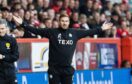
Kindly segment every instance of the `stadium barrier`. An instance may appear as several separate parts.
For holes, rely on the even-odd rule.
[[[74,54],[73,61],[73,66],[74,66],[76,70],[94,69],[101,68],[108,68],[106,69],[116,68],[120,67],[121,61],[121,44],[120,39],[116,38],[100,38],[96,39],[92,38],[87,38],[85,39],[81,39],[78,43]],[[17,68],[19,72],[31,72],[42,71],[46,71],[48,68],[48,63],[47,65],[48,59],[48,55],[49,47],[48,49],[49,44],[47,39],[17,39],[19,47],[20,54],[20,58],[17,65]]]
[[[121,39],[115,38],[100,38],[96,39],[92,38],[85,38],[87,39],[82,39],[78,42],[74,55],[73,62],[73,66],[74,66],[76,70],[74,75],[73,84],[131,84],[130,75],[130,69],[112,69],[115,68],[119,68],[122,60],[127,59],[131,61],[132,56],[131,55],[132,46],[131,45],[131,38],[125,38]],[[20,54],[20,58],[17,64],[18,73],[17,74],[18,84],[48,84],[48,80],[46,70],[47,72],[48,67],[48,63],[47,65],[48,59],[48,55],[49,47],[48,49],[49,44],[47,39],[17,39],[19,47]],[[87,70],[89,69],[96,69],[94,70]],[[106,68],[108,69],[103,69]]]
[[[131,62],[132,65],[132,37],[125,37],[127,38],[122,38],[121,41],[121,46],[122,44],[121,49],[122,53],[121,51],[122,56],[122,60],[127,60]]]
[[[73,84],[131,84],[131,79],[130,81],[131,76],[130,73],[130,69],[112,69],[110,70],[80,70],[75,72],[73,79]],[[48,77],[46,72],[29,72],[27,73],[19,73],[17,74],[18,84],[48,84]]]

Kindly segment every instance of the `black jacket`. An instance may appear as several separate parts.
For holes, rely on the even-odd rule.
[[[70,28],[65,30],[61,28],[55,29],[56,28],[52,28],[48,29],[49,28],[41,29],[42,28],[37,29],[32,27],[25,24],[20,25],[25,29],[35,34],[42,35],[40,36],[45,37],[49,39],[49,63],[48,61],[49,67],[52,66],[71,66],[71,64],[73,56],[77,41],[82,38],[88,36],[95,35],[93,34],[98,34],[103,31],[102,30],[100,27],[100,29],[86,30],[78,29],[74,29]]]
[[[18,60],[19,57],[18,46],[15,38],[14,38],[10,36],[6,35],[2,37],[0,37],[0,54],[4,55],[6,57],[4,59],[0,60],[0,69],[2,67],[6,67],[10,68],[14,67],[14,62]]]

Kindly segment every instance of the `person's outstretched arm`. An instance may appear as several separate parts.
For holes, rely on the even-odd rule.
[[[50,34],[49,32],[51,30],[47,28],[41,29],[42,28],[37,28],[30,26],[29,25],[24,23],[21,17],[13,16],[13,18],[16,24],[22,27],[26,30],[31,32],[37,35],[39,35],[43,37],[49,38]]]
[[[49,38],[50,34],[49,31],[51,30],[48,28],[42,28],[44,29],[40,28],[36,28],[28,25],[28,24],[23,23],[19,26],[23,27],[26,31],[29,31],[37,35],[39,35],[43,37]]]
[[[87,36],[92,36],[96,34],[98,35],[102,33],[102,31],[104,31],[112,28],[113,24],[111,23],[104,23],[100,29],[94,29],[88,30],[80,29],[76,30],[76,34],[78,38],[79,39],[80,39]]]

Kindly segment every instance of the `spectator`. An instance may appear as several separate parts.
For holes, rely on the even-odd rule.
[[[127,3],[122,3],[121,2],[120,7],[121,12],[125,14],[125,12],[129,10],[128,8],[129,8]]]
[[[32,4],[33,2],[33,0],[27,0],[28,4]]]
[[[120,18],[118,13],[116,12],[112,12],[111,22],[118,27],[119,27],[120,23],[119,25],[120,21]]]
[[[28,3],[27,0],[21,0],[21,5],[24,10],[28,9],[27,8]]]
[[[92,19],[91,23],[92,21],[91,28],[100,28],[101,24],[102,26],[100,13],[96,12],[94,12],[93,15],[93,21]]]
[[[71,15],[71,11],[69,7],[69,4],[70,0],[63,0],[63,7],[66,11],[66,13],[70,16]]]
[[[77,27],[82,26],[82,23],[79,23],[79,19],[76,18],[80,18],[80,14],[84,14],[87,16],[88,20],[87,22],[90,29],[92,28],[99,27],[100,24],[106,20],[112,22],[116,27],[117,28],[121,28],[120,25],[120,23],[124,20],[126,20],[131,24],[132,17],[130,11],[129,12],[128,2],[116,3],[113,4],[113,1],[107,0],[85,0],[86,2],[82,5],[80,0],[1,0],[0,5],[1,12],[0,14],[0,18],[2,18],[6,19],[9,24],[10,29],[14,29],[16,26],[13,22],[12,24],[10,15],[11,16],[13,15],[18,16],[18,15],[22,17],[24,21],[25,22],[33,26],[40,26],[44,28],[45,26],[44,22],[43,24],[44,19],[49,18],[53,19],[52,20],[56,19],[58,22],[60,14],[68,14],[71,18],[71,25],[69,26],[74,27],[72,26],[79,28]],[[109,36],[108,32],[106,32],[106,37],[108,33],[108,37]],[[87,19],[83,18],[83,19],[85,19],[80,21],[84,21]],[[77,15],[75,12],[76,10],[78,13]],[[96,15],[98,16],[95,16],[96,14],[95,12],[99,13]],[[97,21],[97,18],[100,18],[100,20],[98,19]],[[113,31],[113,30],[109,32],[109,33]],[[103,37],[104,35],[100,36]],[[75,19],[77,20],[72,20]],[[96,19],[94,18],[96,17]],[[75,26],[74,24],[75,22]]]
[[[62,8],[64,7],[61,8],[59,13],[61,14],[59,15],[63,14],[67,14],[67,12],[66,8]]]
[[[94,12],[93,15],[93,19],[92,20],[90,25],[89,23],[89,25],[91,29],[95,28],[99,29],[101,26],[103,22],[101,22],[101,17],[100,13],[96,12]],[[105,35],[105,33],[103,31],[102,34],[101,34],[97,37],[104,37]]]
[[[86,0],[86,4],[82,6],[79,8],[80,14],[84,14],[87,15],[88,19],[90,15],[91,17],[92,15],[92,10],[93,4],[93,0]]]
[[[104,5],[103,3],[103,9],[102,7],[101,13],[105,13],[105,11],[108,11],[110,14],[113,10],[112,11],[113,7],[113,6],[111,2],[110,1],[106,1]]]
[[[53,9],[49,9],[47,10],[49,18],[52,20],[55,18],[55,11]]]
[[[120,37],[124,37],[129,36],[129,23],[128,25],[126,21],[122,21],[121,24],[121,28],[118,28],[117,31],[117,36]]]
[[[113,13],[117,14],[117,15],[121,16],[120,4],[116,3],[113,5]]]
[[[15,29],[16,25],[15,24],[12,20],[12,18],[13,14],[10,12],[7,18],[7,22],[9,30]]]
[[[31,16],[30,11],[25,11],[24,22],[28,24],[30,24],[30,20]]]
[[[2,7],[8,7],[8,0],[1,0],[1,3]]]
[[[100,13],[100,20],[101,22],[110,21],[111,19],[112,18],[108,19],[108,15],[107,17],[103,12],[101,15]]]
[[[72,28],[76,28],[79,29],[80,28],[80,24],[76,22],[72,25]]]
[[[16,10],[18,10],[22,8],[21,3],[17,2],[19,3],[14,3],[13,9],[14,8]]]
[[[54,20],[55,18],[58,22],[59,21],[60,13],[56,13]]]
[[[54,4],[52,8],[54,9],[55,13],[58,13],[60,9],[61,9],[63,5],[63,1],[61,0],[57,0],[55,4]]]
[[[5,7],[1,8],[2,17],[3,19],[7,19],[9,13],[9,9]]]
[[[115,26],[113,26],[113,28],[109,30],[108,29],[105,33],[105,37],[110,38],[110,37],[113,38],[111,37],[115,38],[118,37],[116,35],[117,31]]]
[[[45,27],[48,28],[52,28],[52,20],[50,18],[46,18],[44,21]]]
[[[95,1],[93,4],[92,11],[95,12],[100,12],[101,6],[99,3],[100,2]]]
[[[105,11],[104,15],[105,13],[105,17],[107,21],[111,21],[111,16],[112,16],[110,11]],[[103,13],[102,12],[102,14],[103,14]]]
[[[129,61],[125,60],[123,62],[122,60],[121,67],[124,68],[131,68],[131,65]]]
[[[75,8],[75,0],[70,0],[69,3],[69,7],[71,11],[77,10]]]
[[[39,11],[39,16],[38,17],[40,21],[42,21],[47,18],[49,17],[48,12],[46,11],[41,11],[40,13]]]
[[[79,15],[78,11],[74,11],[71,16],[70,23],[70,27],[74,27],[73,26],[76,22],[78,25],[79,21]]]
[[[42,11],[43,6],[44,4],[43,0],[37,0],[36,9],[38,12]],[[23,1],[24,1],[25,0],[23,0]]]
[[[52,28],[59,28],[59,24],[57,20],[54,19],[52,23],[52,25],[53,23]]]
[[[32,3],[31,3],[27,5],[27,10],[35,10],[35,5]]]
[[[47,11],[50,7],[50,0],[43,0],[43,6],[42,10],[45,11]]]
[[[18,10],[18,15],[22,18],[24,19],[24,15],[25,13],[24,8],[23,10],[22,8]]]
[[[129,35],[132,36],[132,24],[130,24],[129,27]]]
[[[79,7],[80,3],[79,0],[75,0],[75,10],[78,10],[79,12]]]
[[[129,23],[132,23],[132,16],[130,11],[127,11],[126,14],[126,19],[131,22]]]
[[[81,28],[86,29],[90,29],[87,22],[88,20],[87,21],[87,16],[85,14],[81,14],[80,17],[80,21],[79,19],[81,26]]]

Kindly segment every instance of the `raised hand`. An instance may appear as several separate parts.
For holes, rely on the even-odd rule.
[[[0,59],[6,58],[5,57],[5,56],[1,54],[0,55]]]
[[[112,28],[113,24],[111,23],[104,22],[101,28],[103,29],[101,30],[107,30]]]
[[[21,25],[23,23],[23,19],[19,16],[14,16],[13,14],[13,19],[17,25]]]

